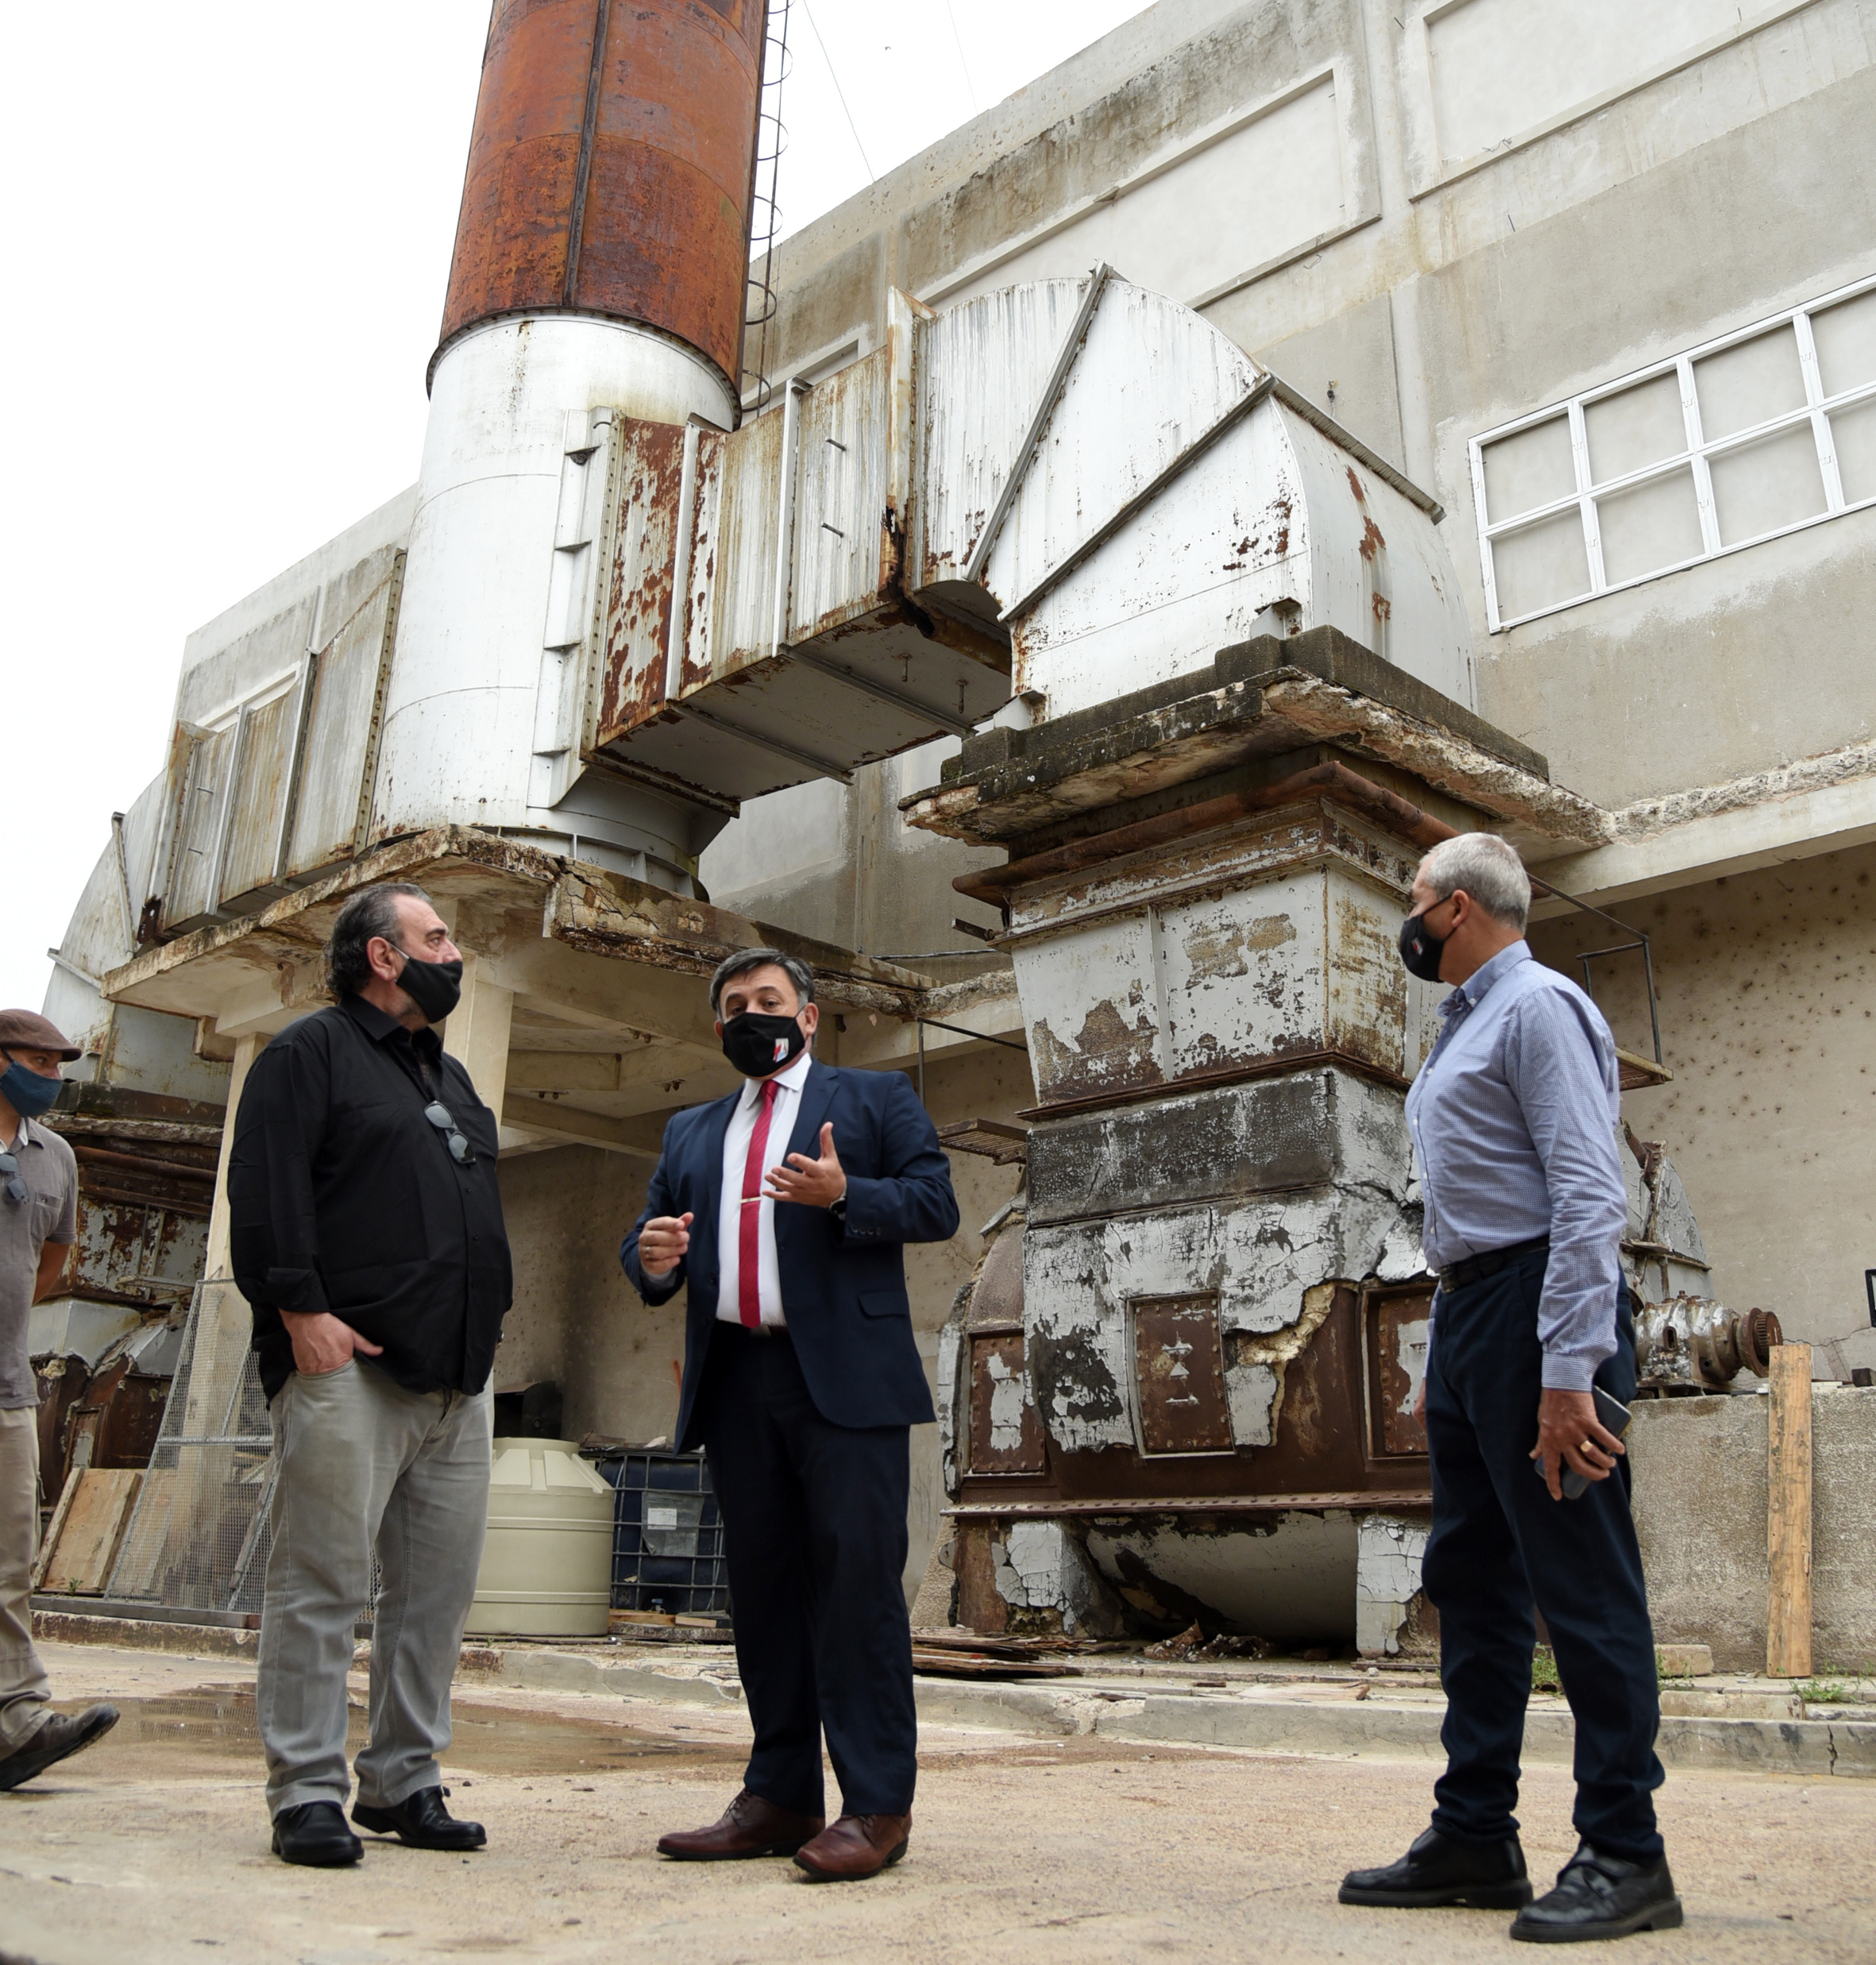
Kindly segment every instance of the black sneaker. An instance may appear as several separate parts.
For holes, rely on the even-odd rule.
[[[1399,1859],[1386,1867],[1349,1871],[1338,1893],[1341,1904],[1410,1908],[1450,1906],[1517,1909],[1530,1904],[1533,1895],[1520,1846],[1515,1837],[1491,1843],[1465,1843],[1446,1837],[1430,1827]]]
[[[1665,1856],[1650,1867],[1629,1862],[1599,1852],[1584,1841],[1560,1874],[1555,1888],[1522,1911],[1509,1928],[1511,1938],[1533,1942],[1577,1942],[1619,1937],[1642,1930],[1663,1930],[1681,1927],[1685,1917]]]

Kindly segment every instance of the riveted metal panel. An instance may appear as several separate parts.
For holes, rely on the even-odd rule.
[[[785,415],[779,408],[743,427],[724,442],[721,461],[721,486],[710,554],[716,584],[709,618],[708,679],[722,681],[772,654],[778,542],[782,516],[782,479]]]
[[[1231,1452],[1234,1445],[1225,1395],[1223,1359],[1217,1295],[1208,1294],[1175,1298],[1137,1299],[1132,1303],[1141,1449],[1146,1453],[1202,1453]]]
[[[176,801],[169,876],[165,889],[163,922],[164,932],[173,932],[211,912],[214,905],[212,891],[223,805],[230,792],[234,758],[236,731],[232,724],[219,731],[207,732],[179,727],[172,754],[172,779]]]
[[[1029,1473],[1044,1471],[1046,1452],[1040,1417],[1025,1396],[1023,1335],[1020,1330],[971,1334],[970,1419],[968,1469],[973,1473]]]
[[[328,593],[323,612],[322,643],[315,657],[301,768],[283,871],[287,877],[304,874],[351,856],[365,832],[373,783],[384,691],[395,635],[404,557],[403,551],[388,547],[353,567]]]
[[[1363,1295],[1362,1315],[1370,1422],[1370,1453],[1378,1457],[1426,1455],[1429,1444],[1424,1422],[1415,1415],[1415,1406],[1424,1383],[1434,1287],[1430,1280],[1395,1289],[1370,1289]]]
[[[234,776],[234,801],[220,876],[218,902],[228,904],[273,884],[280,828],[290,793],[298,693],[291,688],[250,710],[243,720]]]
[[[800,403],[793,581],[788,617],[788,639],[803,640],[843,623],[876,604],[890,542],[886,527],[886,444],[888,423],[889,350],[884,347],[843,369],[815,387]]]

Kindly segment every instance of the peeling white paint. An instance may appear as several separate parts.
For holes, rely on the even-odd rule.
[[[1361,1517],[1357,1527],[1355,1596],[1357,1648],[1363,1655],[1395,1655],[1399,1652],[1399,1631],[1407,1619],[1411,1601],[1421,1589],[1423,1558],[1430,1531],[1426,1523],[1379,1514]]]

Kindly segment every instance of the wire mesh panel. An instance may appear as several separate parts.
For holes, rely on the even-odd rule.
[[[604,1456],[596,1461],[599,1472],[616,1489],[612,1604],[616,1609],[719,1618],[728,1621],[730,1606],[723,1527],[702,1453],[645,1450]]]
[[[172,1607],[246,1612],[258,1610],[269,1543],[268,1519],[273,1475],[268,1419],[256,1358],[249,1348],[251,1319],[249,1307],[230,1280],[199,1284],[191,1301],[176,1372],[160,1433],[107,1589],[110,1597]]]

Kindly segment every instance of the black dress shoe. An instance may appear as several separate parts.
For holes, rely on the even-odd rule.
[[[1484,1909],[1519,1909],[1530,1904],[1533,1895],[1520,1846],[1515,1837],[1491,1843],[1465,1843],[1446,1836],[1429,1827],[1399,1861],[1384,1867],[1349,1872],[1338,1894],[1341,1903],[1384,1907],[1465,1906]]]
[[[363,1844],[346,1827],[342,1808],[334,1802],[313,1802],[284,1809],[274,1817],[272,1840],[273,1852],[289,1863],[312,1867],[344,1867],[360,1861]]]
[[[1640,1931],[1680,1928],[1685,1917],[1665,1856],[1651,1866],[1631,1863],[1597,1851],[1584,1841],[1561,1873],[1555,1888],[1520,1913],[1510,1928],[1510,1936],[1524,1941],[1563,1943],[1609,1939]]]
[[[417,1790],[395,1805],[373,1808],[361,1802],[354,1805],[351,1819],[362,1828],[379,1834],[395,1833],[404,1843],[413,1847],[459,1852],[481,1848],[488,1840],[481,1824],[451,1818],[443,1802],[447,1789],[434,1786]]]
[[[51,1766],[88,1746],[114,1726],[120,1716],[114,1706],[99,1703],[74,1716],[53,1714],[43,1721],[22,1746],[0,1759],[0,1790],[10,1789],[23,1784]]]

